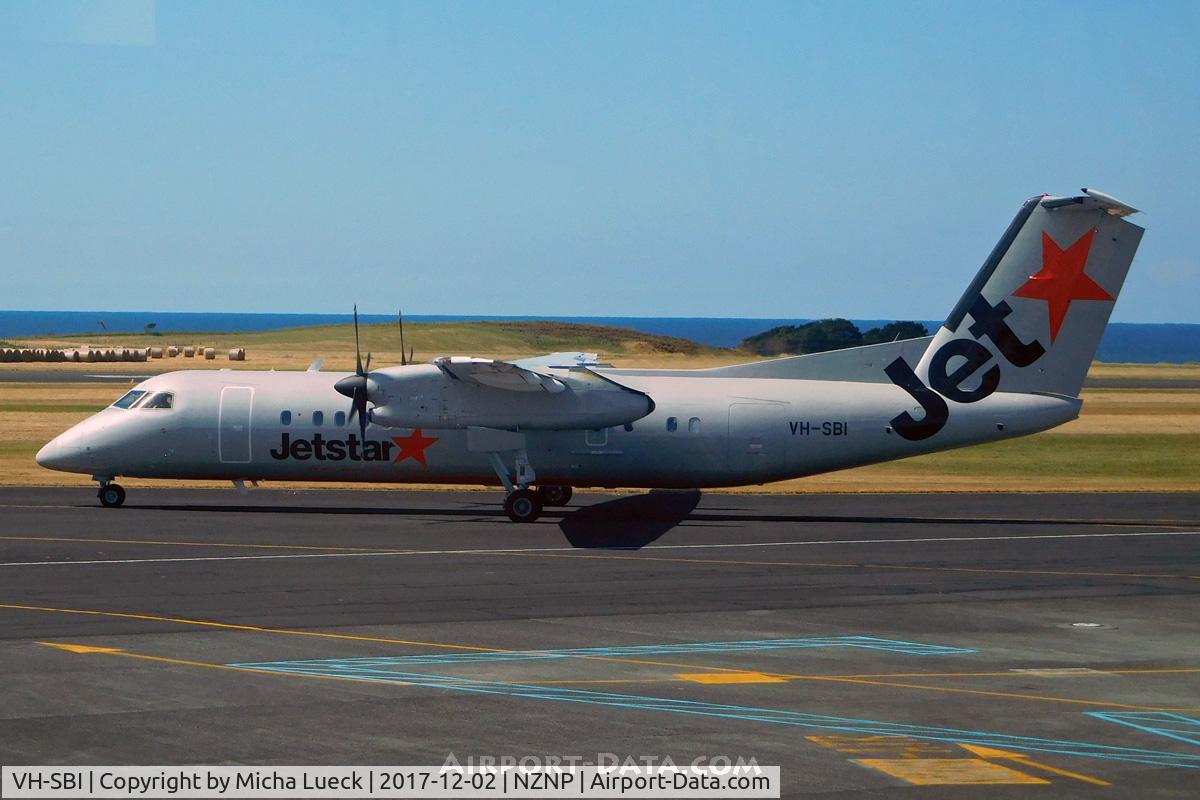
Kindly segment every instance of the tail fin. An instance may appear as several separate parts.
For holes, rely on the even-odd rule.
[[[1064,198],[1045,196],[1032,198],[1024,204],[924,354],[915,372],[925,383],[953,402],[971,402],[995,391],[1041,393],[1077,397],[1144,230],[1123,219],[1137,210],[1100,192],[1084,188],[1082,196]]]

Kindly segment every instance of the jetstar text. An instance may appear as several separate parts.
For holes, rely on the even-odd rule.
[[[301,438],[292,439],[290,433],[282,433],[279,448],[270,450],[270,455],[277,460],[293,459],[302,461],[312,459],[323,461],[341,461],[345,460],[375,462],[387,461],[391,459],[393,449],[397,446],[390,441],[361,440],[356,434],[349,434],[346,439],[326,438],[319,433],[314,434],[311,439]]]
[[[928,438],[942,429],[950,416],[946,399],[959,403],[975,403],[993,394],[1000,384],[1001,370],[999,363],[992,363],[983,373],[977,387],[970,389],[963,388],[965,383],[993,360],[993,353],[977,340],[981,338],[988,338],[1008,362],[1017,367],[1027,367],[1047,352],[1038,340],[1023,342],[1004,320],[1013,310],[1004,300],[994,307],[981,295],[975,298],[968,312],[975,320],[968,330],[974,339],[951,339],[940,346],[931,359],[928,372],[930,386],[926,386],[903,358],[897,358],[885,368],[885,372],[894,384],[906,390],[921,406],[924,416],[919,421],[906,411],[890,420],[894,430],[905,439],[916,441]],[[964,359],[956,369],[949,370],[948,365],[955,356]]]

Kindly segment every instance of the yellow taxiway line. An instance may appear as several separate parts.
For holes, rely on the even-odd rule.
[[[112,655],[140,660],[261,675],[308,678],[365,683],[395,685],[407,685],[406,681],[385,681],[378,678],[365,678],[293,672],[283,672],[184,659],[151,655],[131,652],[120,648],[85,645],[61,642],[36,641],[41,645],[76,654],[97,654]],[[598,680],[533,680],[539,685],[639,684],[677,682],[673,680],[652,679],[648,680],[630,679],[602,679]],[[477,682],[468,680],[457,681],[447,680],[443,685],[469,685]]]
[[[1111,786],[1111,783],[1100,779],[1051,766],[1034,760],[1021,753],[1015,753],[988,747],[968,744],[959,744],[962,748],[985,760],[1006,760],[1014,762],[1028,768],[1033,768],[1099,786]]]

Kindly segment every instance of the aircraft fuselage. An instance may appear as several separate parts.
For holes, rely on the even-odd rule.
[[[528,457],[541,484],[662,488],[696,488],[764,483],[1036,432],[1076,418],[1081,403],[1077,399],[999,392],[957,411],[936,438],[908,441],[891,429],[898,412],[922,413],[908,393],[891,383],[852,383],[815,380],[656,376],[642,379],[638,387],[655,398],[652,412],[630,424],[593,430],[523,431]],[[171,409],[109,407],[56,439],[38,457],[44,465],[105,477],[248,480],[498,484],[488,453],[472,449],[469,429],[397,428],[368,424],[364,440],[356,422],[346,421],[347,400],[331,388],[340,374],[222,370],[172,372],[145,380],[138,389],[173,393]]]

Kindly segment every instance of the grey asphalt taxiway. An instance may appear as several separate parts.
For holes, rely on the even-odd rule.
[[[0,764],[436,764],[493,758],[749,761],[782,767],[784,796],[839,792],[846,796],[919,796],[992,797],[1116,795],[1195,797],[1200,780],[1200,496],[1194,494],[765,496],[686,493],[586,494],[528,526],[507,522],[495,493],[261,490],[249,493],[132,489],[124,509],[100,509],[89,489],[0,489]]]

